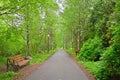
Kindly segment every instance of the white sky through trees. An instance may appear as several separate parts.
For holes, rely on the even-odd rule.
[[[60,12],[64,12],[65,6],[65,1],[63,0],[56,0],[57,5],[58,3],[59,11],[58,9],[57,14],[62,13]]]

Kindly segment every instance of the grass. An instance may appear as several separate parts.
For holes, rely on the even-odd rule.
[[[96,76],[96,75],[100,68],[101,61],[94,62],[88,61],[87,62],[79,61],[78,63],[84,66],[89,72],[95,76]]]
[[[75,57],[76,57],[75,51],[72,49],[68,49],[70,50],[66,50],[67,52]]]
[[[40,54],[34,54],[30,55],[32,56],[32,61],[31,59],[30,64],[37,64],[45,61],[48,57],[52,55],[54,53],[47,53],[49,54],[46,53],[42,54],[44,53]]]
[[[0,80],[12,80],[18,77],[19,75],[20,77],[20,73],[16,73],[12,71],[7,71],[9,72],[6,72],[2,74],[0,74]]]
[[[6,63],[7,59],[8,58],[4,57],[0,56],[0,66],[4,65]]]

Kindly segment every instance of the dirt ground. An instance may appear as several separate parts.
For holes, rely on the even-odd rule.
[[[39,68],[43,63],[39,63],[41,64],[35,64],[27,66],[26,66],[20,70],[19,71],[21,75],[19,78],[13,79],[16,80],[24,80],[24,78]]]

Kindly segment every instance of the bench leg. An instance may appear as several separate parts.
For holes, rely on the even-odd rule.
[[[13,66],[14,70],[15,71],[17,71],[21,68],[19,66],[15,65]]]
[[[7,72],[9,68],[9,60],[7,58],[6,70]]]

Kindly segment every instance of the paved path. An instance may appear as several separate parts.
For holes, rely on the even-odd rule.
[[[39,70],[37,70],[31,74],[27,77],[26,76],[25,80],[88,80],[87,76],[85,75],[79,67],[70,57],[66,52],[62,50],[58,50],[53,56],[50,56],[52,57],[48,59],[45,64],[41,65],[38,69]]]

